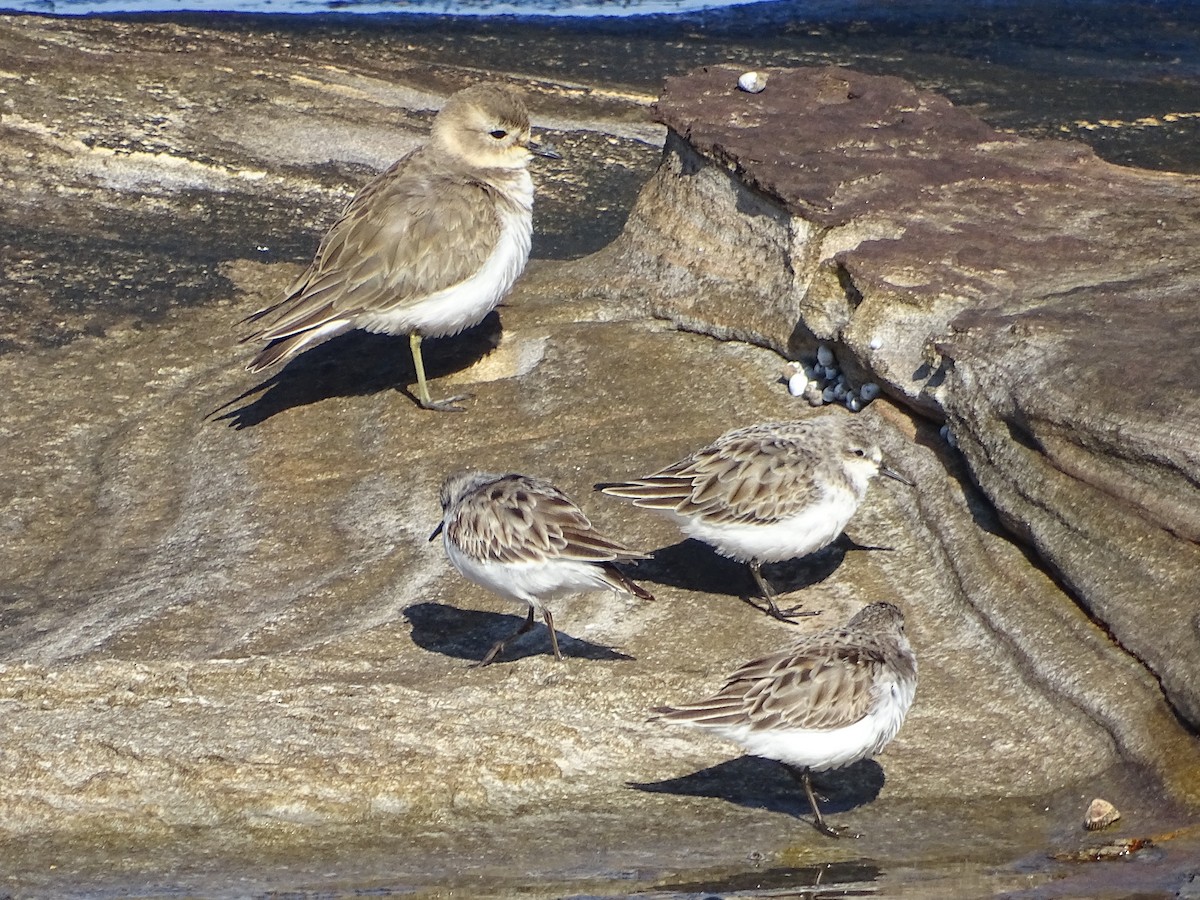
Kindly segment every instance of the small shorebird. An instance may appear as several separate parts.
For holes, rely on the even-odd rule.
[[[528,605],[527,619],[515,632],[492,646],[478,666],[490,665],[511,640],[533,628],[535,610],[540,613],[547,627],[554,656],[561,661],[552,613],[546,602],[567,594],[605,589],[627,593],[651,601],[653,596],[621,573],[613,563],[647,558],[645,554],[630,549],[596,531],[582,510],[564,493],[547,480],[525,475],[464,471],[447,476],[439,493],[444,518],[431,535],[430,542],[440,534],[448,557],[455,568],[469,580],[502,596]]]
[[[862,501],[872,478],[879,472],[907,484],[913,483],[883,464],[880,448],[868,435],[863,422],[849,415],[830,413],[799,421],[758,424],[727,432],[710,445],[647,477],[628,482],[596,484],[596,489],[672,517],[686,535],[709,544],[722,555],[748,564],[765,603],[765,613],[785,622],[800,614],[797,607],[782,611],[776,603],[776,593],[761,574],[761,564],[801,557],[827,546],[839,536]]]
[[[749,662],[733,673],[715,696],[678,707],[656,707],[654,720],[703,728],[742,745],[750,754],[781,762],[803,787],[819,831],[837,838],[840,832],[825,823],[812,788],[811,773],[840,768],[876,755],[896,736],[913,701],[917,682],[917,662],[905,633],[903,613],[891,603],[874,603],[861,610],[842,628],[827,629],[802,638],[790,648]]]
[[[350,329],[409,335],[420,407],[431,410],[462,411],[456,403],[470,395],[431,400],[421,354],[422,338],[450,336],[479,323],[503,298],[527,264],[531,244],[533,187],[527,167],[533,154],[559,159],[558,154],[532,143],[526,106],[518,89],[485,83],[455,93],[435,117],[428,142],[405,155],[356,195],[322,240],[311,264],[278,302],[245,318],[243,324],[271,320],[242,340],[268,343],[246,367],[256,373]]]

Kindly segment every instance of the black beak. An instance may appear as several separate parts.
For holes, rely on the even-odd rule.
[[[543,144],[530,140],[527,144],[527,149],[534,155],[550,159],[562,159],[562,156],[549,144]]]
[[[440,535],[443,530],[444,525],[444,521],[439,523],[428,539],[429,543],[433,541]]]
[[[885,465],[881,465],[879,470],[881,474],[898,481],[910,487],[914,487],[915,483],[905,476]]]

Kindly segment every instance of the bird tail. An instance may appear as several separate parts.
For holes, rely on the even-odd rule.
[[[309,341],[309,336],[303,333],[275,341],[265,347],[246,365],[246,369],[253,373],[261,371],[299,353]]]
[[[633,581],[615,566],[610,563],[603,566],[607,582],[616,589],[624,591],[642,600],[655,600],[654,596],[648,591]]]

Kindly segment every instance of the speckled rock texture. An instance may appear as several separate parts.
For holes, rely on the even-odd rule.
[[[471,390],[476,395],[462,416],[420,411],[407,393],[413,379],[406,341],[352,333],[264,377],[245,373],[236,322],[273,299],[294,277],[338,208],[369,175],[418,141],[433,108],[478,70],[407,66],[404,47],[361,58],[322,34],[207,29],[199,24],[1,19],[0,171],[6,197],[0,435],[0,894],[59,896],[79,886],[237,884],[223,894],[325,884],[340,871],[356,885],[454,886],[470,896],[597,894],[615,881],[647,888],[719,868],[853,865],[848,877],[979,860],[978,887],[1029,885],[1029,875],[996,867],[1075,844],[1082,808],[1096,794],[1122,809],[1121,827],[1147,836],[1171,827],[1200,802],[1200,749],[1162,694],[1186,712],[1185,658],[1158,659],[1196,638],[1167,606],[1193,594],[1184,498],[1191,425],[1146,396],[1112,403],[1101,379],[1105,348],[1132,348],[1142,384],[1168,376],[1186,385],[1184,328],[1154,347],[1136,299],[1182,316],[1184,203],[1163,211],[1161,260],[1154,272],[1119,279],[1116,248],[1088,250],[1088,228],[1129,231],[1128,248],[1148,239],[1125,202],[1106,202],[1066,173],[1110,180],[1107,201],[1154,191],[1179,198],[1192,182],[1103,167],[1078,149],[990,136],[977,122],[898,81],[862,81],[875,130],[851,116],[819,132],[792,124],[748,142],[796,188],[794,198],[759,171],[734,139],[784,99],[798,115],[816,101],[852,109],[859,76],[830,72],[772,72],[768,91],[726,96],[726,73],[714,70],[671,83],[659,113],[674,131],[623,237],[611,249],[560,263],[545,249],[581,203],[602,206],[616,187],[650,177],[663,132],[650,122],[649,99],[492,75],[526,85],[536,128],[553,134],[567,160],[536,169],[535,261],[500,311],[467,335],[426,345],[433,387]],[[888,393],[860,414],[873,424],[890,463],[918,484],[875,484],[842,543],[773,570],[775,583],[821,614],[795,626],[769,620],[738,599],[752,588],[745,570],[683,541],[672,524],[590,490],[675,460],[736,424],[813,414],[777,382],[783,355],[834,342],[846,370],[878,378]],[[794,783],[720,740],[647,722],[647,709],[712,689],[744,659],[778,648],[802,630],[844,621],[866,602],[899,603],[921,664],[917,702],[898,738],[881,759],[830,777],[828,816],[866,833],[861,841],[829,841],[798,818],[808,813]],[[524,613],[461,579],[429,539],[445,473],[466,465],[544,475],[575,496],[602,529],[655,553],[632,573],[658,597],[653,603],[593,594],[563,604],[555,612],[565,659],[558,663],[540,630],[516,643],[503,663],[469,668]],[[1040,214],[995,172],[1033,172],[1035,155],[1058,163],[1038,189],[1077,196],[1076,229],[1059,239],[1072,261],[1051,271],[1049,241],[1026,238],[1029,257],[994,257],[1004,215]],[[940,144],[939,122],[993,165],[985,183],[949,155],[903,153],[888,133]],[[827,147],[860,148],[853,176],[819,161]],[[964,453],[945,445],[931,412],[947,415]],[[1098,294],[1120,332],[1098,329]],[[1081,259],[1110,274],[1084,286]],[[821,181],[801,189],[804,168],[821,169]],[[1055,292],[1034,294],[1018,268]],[[1190,408],[1194,391],[1171,400],[1170,411]]]

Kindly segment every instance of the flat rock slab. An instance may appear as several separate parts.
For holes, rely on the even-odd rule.
[[[782,389],[776,350],[682,332],[645,311],[674,297],[670,281],[611,298],[598,295],[605,279],[618,279],[605,253],[575,263],[535,262],[499,314],[460,338],[430,344],[426,359],[437,386],[475,392],[466,415],[423,413],[404,392],[414,379],[404,340],[352,333],[314,350],[268,377],[246,375],[235,323],[291,283],[299,264],[248,251],[288,219],[222,232],[211,227],[213,196],[252,211],[309,197],[299,228],[319,231],[321,199],[335,209],[351,181],[312,158],[312,147],[260,134],[232,146],[213,129],[187,128],[154,155],[97,155],[79,111],[46,129],[32,127],[58,98],[24,81],[4,121],[3,162],[32,275],[0,368],[5,391],[0,492],[0,853],[13,894],[60,896],[73,887],[252,890],[449,885],[475,896],[541,896],[703,884],[789,884],[791,876],[900,887],[909,872],[960,886],[965,859],[977,862],[971,888],[987,893],[1063,873],[1006,864],[1085,844],[1079,817],[1095,791],[1122,809],[1122,835],[1161,836],[1195,806],[1200,753],[1143,664],[1118,646],[1005,531],[963,463],[898,388],[865,410],[892,464],[920,485],[876,484],[843,543],[771,573],[819,616],[793,627],[766,619],[739,599],[752,586],[744,570],[681,538],[670,523],[590,490],[592,483],[649,472],[739,424],[812,414]],[[714,738],[646,722],[647,708],[710,691],[733,666],[883,598],[905,608],[922,669],[917,701],[901,734],[881,759],[829,778],[830,816],[867,834],[862,841],[832,842],[814,833],[789,778]],[[656,602],[584,596],[556,611],[566,661],[555,663],[539,630],[517,643],[500,665],[469,668],[523,613],[460,579],[428,536],[440,517],[436,491],[445,473],[466,466],[540,473],[573,494],[601,527],[655,554],[637,572]],[[274,57],[200,27],[41,22],[37,32],[0,31],[41,65],[41,80],[67,79],[83,57],[114,55],[134,28],[164,45],[106,67],[105,93],[134,98],[150,80],[190,110],[255,111],[228,93],[244,84],[285,110],[283,130],[333,121],[347,126],[338,159],[367,158],[407,103],[338,44],[315,41]],[[160,209],[216,259],[193,303],[176,305],[167,286],[151,286],[129,312],[87,306],[115,242],[131,273],[153,270],[165,247],[125,241],[127,223],[152,232]],[[630,148],[630,112],[568,107],[551,92],[533,103],[535,122],[555,117],[575,146]],[[254,182],[201,178],[185,193],[154,178],[208,157],[268,174]],[[103,320],[42,342],[29,335],[77,307]],[[194,55],[169,56],[177,39],[222,58],[220,78],[195,78]],[[1177,837],[1140,873],[1187,863],[1195,837]],[[440,73],[423,86],[433,98],[479,73]],[[78,254],[50,254],[41,227],[72,237]],[[87,108],[118,117],[120,103],[98,90]],[[670,247],[703,270],[703,244]],[[351,85],[353,127],[336,110]],[[105,179],[109,157],[128,175]]]
[[[1104,163],[1082,144],[1025,139],[993,130],[969,113],[902,80],[828,68],[766,70],[767,88],[756,95],[737,89],[738,69],[721,65],[669,80],[657,113],[670,129],[663,163],[619,240],[590,262],[605,267],[604,289],[644,298],[645,308],[693,330],[762,344],[810,361],[818,341],[827,341],[855,383],[876,382],[901,402],[947,423],[975,477],[1010,528],[1032,544],[1081,604],[1160,679],[1172,705],[1194,726],[1200,726],[1200,617],[1190,599],[1200,595],[1200,346],[1193,340],[1200,293],[1200,178],[1135,170]]]

